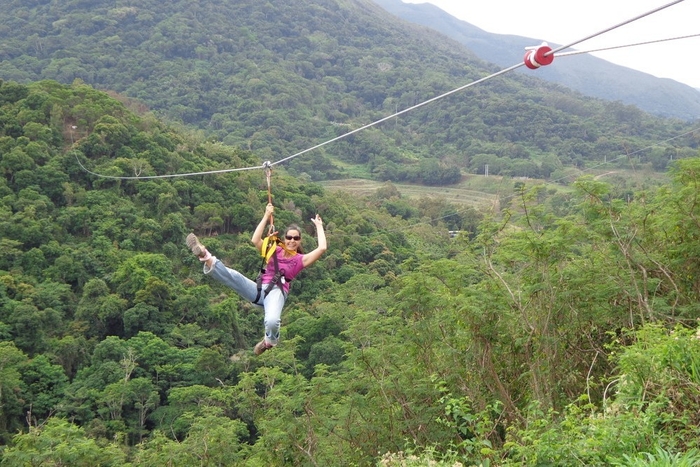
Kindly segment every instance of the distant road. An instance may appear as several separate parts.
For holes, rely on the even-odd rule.
[[[594,180],[597,180],[605,176],[613,174],[618,173],[618,171],[611,171],[609,172],[603,173],[594,177]]]

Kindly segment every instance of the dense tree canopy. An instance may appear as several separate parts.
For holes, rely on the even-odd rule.
[[[249,238],[268,201],[264,173],[252,171],[166,179],[113,179],[87,173],[129,177],[260,165],[256,155],[177,130],[148,115],[137,116],[117,100],[80,82],[68,86],[45,80],[29,85],[0,83],[0,165],[0,443],[1,465],[414,465],[407,462],[521,465],[630,465],[637,459],[672,458],[697,461],[700,342],[695,333],[700,312],[698,195],[700,157],[673,162],[667,182],[636,189],[583,176],[567,190],[515,179],[497,211],[458,207],[432,198],[409,202],[389,184],[369,197],[339,196],[275,169],[273,187],[277,224],[300,223],[309,249],[314,243],[309,218],[319,211],[326,221],[330,247],[325,257],[296,280],[285,312],[282,345],[258,358],[249,350],[260,337],[262,313],[201,273],[201,265],[184,246],[185,234],[194,230],[216,255],[252,277],[260,260]],[[441,176],[441,166],[426,162],[423,175]],[[447,229],[466,232],[451,240]]]

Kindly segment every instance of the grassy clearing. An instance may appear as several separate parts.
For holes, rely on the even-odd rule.
[[[588,175],[619,188],[632,189],[642,189],[657,185],[667,180],[667,175],[645,167],[635,170],[616,168],[605,170],[574,171],[567,179],[569,184],[555,183],[537,179],[527,179],[497,176],[465,175],[459,183],[455,185],[435,187],[411,184],[391,183],[403,197],[409,199],[417,199],[435,197],[441,198],[450,203],[488,210],[498,210],[501,202],[509,203],[513,196],[515,183],[524,183],[528,186],[545,184],[546,186],[559,192],[571,192],[573,188],[570,183],[579,176]],[[351,165],[343,167],[349,172],[352,178],[319,182],[328,190],[348,193],[354,196],[370,196],[387,183],[367,179],[368,175]]]
[[[491,206],[496,202],[501,188],[505,188],[509,195],[512,190],[512,186],[507,188],[504,187],[500,177],[488,177],[488,181],[482,186],[476,183],[473,189],[470,182],[466,180],[458,184],[447,187],[433,187],[417,185],[392,183],[403,197],[411,199],[418,199],[428,197],[437,197],[442,198],[451,203],[467,205],[476,207]],[[363,179],[353,178],[320,182],[327,190],[345,192],[357,196],[370,196],[387,183]]]

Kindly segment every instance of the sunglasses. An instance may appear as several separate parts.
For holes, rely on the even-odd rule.
[[[295,236],[287,235],[285,236],[286,240],[290,240],[299,241],[301,238],[301,236]]]

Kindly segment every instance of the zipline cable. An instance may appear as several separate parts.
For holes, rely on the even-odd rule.
[[[381,123],[458,92],[518,68],[525,64],[521,62],[508,68],[501,70],[490,75],[467,84],[437,96],[378,120],[355,129],[292,155],[272,163],[268,162],[261,166],[257,166],[241,168],[216,170],[176,174],[145,176],[114,176],[99,174],[91,171],[84,167],[82,163],[78,160],[79,165],[87,172],[98,177],[103,178],[126,180],[135,180],[158,179],[204,175],[217,174],[239,171],[262,169],[277,165],[324,146]]]
[[[267,168],[265,165],[240,168],[236,168],[206,171],[174,174],[143,176],[113,176],[96,173],[86,168],[80,161],[76,153],[75,158],[82,169],[90,174],[100,178],[124,180],[136,180],[159,179],[205,175],[244,171]]]
[[[400,111],[376,121],[363,126],[349,132],[287,157],[271,164],[276,165],[282,163],[306,153],[351,135],[408,112],[465,89],[516,69],[525,65],[522,62],[518,64],[497,72],[485,77],[472,82],[468,84],[442,94],[420,103]]]
[[[79,165],[87,172],[95,176],[102,178],[125,180],[135,180],[162,179],[226,173],[260,169],[268,169],[273,166],[280,164],[314,150],[347,137],[391,119],[468,88],[509,72],[526,64],[521,62],[477,80],[392,114],[321,143],[274,162],[267,162],[261,166],[256,166],[175,174],[144,176],[114,176],[99,174],[85,168],[76,155]],[[674,1],[598,32],[566,45],[560,46],[545,53],[546,57],[585,41],[655,13],[676,4],[680,3],[685,0],[674,0]]]
[[[265,167],[265,171],[267,184],[268,204],[272,204],[273,200],[272,197],[271,180],[271,176],[272,170],[270,162],[266,161],[262,166]],[[271,212],[269,220],[268,233],[268,237],[273,236],[275,228],[274,225],[274,214]]]
[[[460,91],[500,75],[514,70],[524,65],[522,62],[478,80],[450,91],[398,112],[334,138],[275,162],[271,165],[277,165],[321,147],[388,120]],[[674,1],[660,7],[654,9],[618,24],[574,42],[554,49],[545,55],[553,54],[561,50],[569,48],[575,45],[645,17],[681,2],[685,0],[674,0]]]
[[[615,25],[571,43],[558,47],[549,52],[547,55],[554,54],[558,51],[573,47],[575,45],[598,36],[618,28],[650,15],[674,5],[682,2],[685,0],[674,0],[674,1],[662,6],[656,8],[647,12]]]
[[[653,40],[651,41],[639,42],[630,44],[614,46],[579,51],[577,50],[569,52],[559,53],[555,54],[556,58],[571,56],[581,54],[585,54],[597,52],[617,49],[651,44],[671,41],[696,37],[700,37],[700,33],[694,34],[669,38]]]
[[[395,113],[326,141],[287,157],[273,163],[267,162],[260,166],[230,169],[163,175],[143,176],[114,176],[99,174],[89,170],[78,160],[79,165],[87,172],[98,177],[103,178],[125,180],[135,180],[158,179],[204,175],[217,174],[240,171],[262,169],[277,165],[302,155],[306,153],[342,139],[361,131],[377,125],[381,123],[458,92],[518,68],[525,65],[522,62],[447,92]]]

